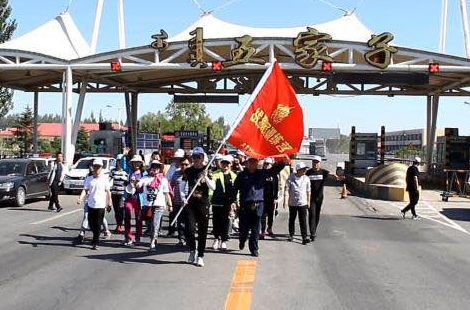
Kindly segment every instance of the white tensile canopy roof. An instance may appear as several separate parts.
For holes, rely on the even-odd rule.
[[[90,55],[90,47],[80,32],[69,13],[62,13],[54,19],[46,23],[32,31],[25,34],[19,37],[6,42],[0,45],[0,49],[10,49],[38,53],[66,60],[76,59]]]
[[[7,49],[33,52],[66,60],[73,60],[91,55],[89,45],[80,32],[69,13],[62,13],[54,19],[31,31],[19,37],[6,42],[0,45],[0,49]],[[215,17],[211,13],[206,13],[193,24],[175,36],[169,38],[169,42],[188,41],[192,36],[188,33],[201,26],[204,30],[204,39],[218,39],[239,37],[245,35],[249,35],[253,37],[275,38],[295,38],[299,32],[305,32],[307,26],[284,28],[261,28],[249,27],[225,22]],[[316,29],[320,32],[330,34],[334,40],[348,41],[365,43],[370,39],[373,32],[361,23],[355,14],[350,14],[329,22],[308,26]]]
[[[201,26],[204,30],[203,39],[233,38],[248,35],[255,37],[264,37],[268,38],[273,37],[282,38],[280,37],[294,38],[301,32],[306,31],[306,26],[286,28],[260,28],[248,27],[225,22],[215,17],[211,13],[206,13],[200,19],[183,31],[169,39],[170,42],[187,41],[192,37],[188,33]],[[326,33],[331,35],[333,40],[349,41],[366,43],[370,39],[373,32],[361,23],[355,14],[348,14],[330,22],[314,25],[309,25],[309,27],[317,29],[320,32]]]

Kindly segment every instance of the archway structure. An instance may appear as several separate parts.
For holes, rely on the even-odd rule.
[[[67,161],[71,160],[86,93],[124,93],[129,124],[135,143],[138,100],[138,93],[164,93],[178,95],[204,95],[189,98],[194,102],[202,102],[215,99],[211,95],[218,95],[217,100],[224,100],[224,96],[235,96],[252,92],[269,63],[277,60],[287,75],[298,94],[310,94],[316,96],[326,94],[349,95],[424,96],[427,100],[427,154],[432,154],[439,100],[439,96],[468,96],[470,83],[470,63],[469,59],[393,45],[393,35],[389,33],[375,34],[364,26],[353,13],[327,23],[293,28],[251,28],[224,22],[209,14],[205,14],[197,21],[179,34],[169,37],[163,29],[149,39],[149,45],[93,54],[68,13],[64,13],[48,23],[27,34],[0,45],[0,86],[31,92],[63,92],[63,149]],[[80,93],[74,121],[72,121],[72,92]],[[35,111],[38,103],[35,95]],[[433,156],[428,156],[429,164]]]

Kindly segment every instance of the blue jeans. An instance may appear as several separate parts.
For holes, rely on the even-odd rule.
[[[151,235],[153,239],[157,239],[161,221],[164,211],[161,207],[155,206],[154,205],[153,218],[153,219],[151,227]]]

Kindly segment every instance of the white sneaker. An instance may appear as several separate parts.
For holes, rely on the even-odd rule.
[[[227,242],[225,241],[224,240],[221,244],[220,248],[222,251],[226,251],[227,249]]]
[[[127,240],[129,241],[125,241],[124,244],[126,246],[134,246],[134,241],[132,240]]]
[[[219,240],[217,239],[215,239],[212,245],[212,247],[214,250],[218,250],[219,248]]]
[[[412,219],[415,220],[421,220],[421,217],[417,216],[413,216]]]
[[[112,234],[111,231],[108,230],[104,232],[104,239],[108,240],[109,239],[110,239]]]
[[[188,258],[188,263],[192,263],[191,264],[196,262],[197,255],[197,251],[190,251],[190,254]]]
[[[198,257],[197,260],[196,266],[197,265],[199,267],[204,267],[204,262],[202,257]]]

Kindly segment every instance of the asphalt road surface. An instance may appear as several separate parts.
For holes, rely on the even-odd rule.
[[[61,213],[47,212],[47,201],[36,200],[20,209],[1,203],[0,211],[0,309],[27,310],[78,309],[173,309],[335,309],[470,309],[470,213],[469,200],[442,202],[435,198],[420,201],[418,210],[423,216],[422,220],[401,219],[398,208],[405,203],[392,203],[350,196],[346,199],[339,199],[339,187],[332,186],[325,189],[326,195],[317,239],[313,244],[303,245],[299,236],[292,242],[286,242],[287,213],[283,212],[275,219],[275,237],[260,241],[260,258],[251,257],[247,249],[239,251],[236,239],[229,242],[230,251],[224,253],[208,249],[205,258],[206,266],[202,268],[187,264],[188,251],[186,247],[176,245],[177,239],[160,237],[156,252],[147,252],[148,238],[144,238],[142,245],[130,248],[121,245],[123,235],[114,235],[103,243],[99,251],[91,251],[89,243],[73,247],[72,242],[78,233],[82,212],[75,202],[77,196],[60,196],[64,209]],[[114,229],[113,213],[106,215]],[[213,243],[209,238],[207,247]]]

